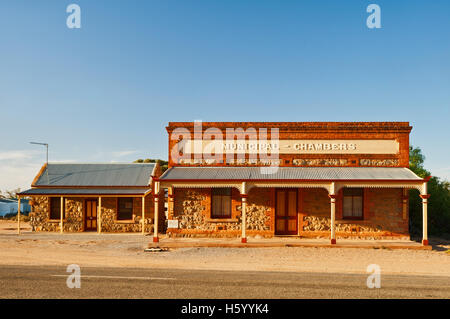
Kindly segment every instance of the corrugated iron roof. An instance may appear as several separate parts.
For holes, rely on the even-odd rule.
[[[100,195],[142,195],[151,190],[148,188],[33,188],[20,193],[21,196],[38,195],[87,195],[85,196],[91,195],[95,196]]]
[[[280,167],[271,173],[269,167],[172,167],[163,174],[159,179],[164,181],[177,180],[404,180],[419,181],[423,180],[410,170],[406,168],[370,167]],[[266,173],[264,169],[268,169],[270,173]]]
[[[149,186],[151,176],[155,167],[155,163],[125,163],[118,164],[114,163],[102,164],[74,164],[70,163],[62,164],[57,164],[49,163],[36,182],[33,186],[41,187],[42,186],[132,186]]]

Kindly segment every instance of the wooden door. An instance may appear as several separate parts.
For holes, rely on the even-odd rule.
[[[97,200],[86,200],[85,203],[85,229],[86,231],[93,230],[97,230]]]
[[[298,223],[297,204],[297,200],[298,196],[297,189],[277,189],[276,192],[275,233],[277,235],[298,235]]]

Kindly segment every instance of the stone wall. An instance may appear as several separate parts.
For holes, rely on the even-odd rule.
[[[173,212],[169,211],[169,219],[178,219],[179,229],[169,229],[168,234],[174,236],[181,236],[188,237],[197,236],[220,237],[239,237],[241,234],[242,213],[241,215],[241,198],[238,189],[232,189],[232,207],[231,218],[225,219],[211,219],[211,189],[205,188],[174,189],[174,197]],[[273,211],[271,207],[271,189],[254,189],[250,191],[247,202],[247,234],[250,236],[260,235],[265,236],[270,236],[273,231],[272,220],[271,215]]]
[[[249,193],[247,205],[247,229],[251,230],[264,231],[273,231],[274,227],[274,223],[273,219],[274,213],[272,202],[272,190],[269,188],[253,188]]]
[[[84,221],[84,200],[80,198],[67,198],[65,202],[65,208],[66,218],[63,224],[64,231],[69,232],[80,232],[84,230],[83,219]]]
[[[138,232],[142,231],[141,225],[142,213],[142,198],[133,198],[133,218],[127,221],[117,220],[117,198],[109,197],[111,198],[104,197],[102,200],[101,222],[102,228],[102,232]],[[31,201],[31,208],[30,221],[31,225],[35,231],[46,231],[53,232],[60,231],[60,220],[49,220],[50,210],[48,197],[40,196],[34,196]],[[80,232],[84,231],[84,210],[85,200],[90,198],[66,197],[65,204],[65,218],[63,221],[64,232]],[[154,212],[154,204],[152,196],[147,196],[145,200],[145,218],[144,223],[146,232],[153,232]],[[164,208],[164,195],[161,195],[159,209],[159,231],[163,231],[165,223]]]
[[[47,231],[51,232],[60,231],[60,220],[49,220],[50,211],[49,198],[42,196],[35,196],[30,201],[31,205],[30,222],[31,225],[35,231]],[[83,222],[83,199],[77,198],[72,198],[68,197],[65,201],[65,218],[63,221],[64,232],[79,232],[84,230]]]
[[[402,189],[384,189],[368,188],[364,190],[364,220],[347,220],[342,218],[342,189],[339,193],[336,202],[336,234],[338,238],[352,237],[380,239],[395,238],[409,238],[408,231],[408,215],[403,218],[402,203]],[[300,235],[308,237],[322,237],[329,238],[331,229],[330,214],[330,202],[327,191],[323,189],[308,189],[303,191],[303,199],[300,214]]]

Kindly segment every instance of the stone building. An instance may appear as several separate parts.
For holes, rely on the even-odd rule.
[[[157,189],[158,185],[155,181],[161,174],[159,164],[155,163],[117,164],[56,164],[50,163],[43,166],[32,183],[32,188],[19,194],[19,198],[29,197],[31,208],[31,225],[35,231],[82,232],[86,231],[107,232],[140,232],[145,233],[157,231],[157,224],[161,230],[165,224],[164,215],[164,205],[158,205],[159,200],[164,204],[164,194]]]
[[[422,179],[409,170],[409,135],[412,128],[408,122],[237,122],[171,122],[166,128],[169,134],[169,168],[158,180],[161,188],[168,188],[168,222],[167,235],[174,236],[240,237],[245,243],[248,236],[270,237],[275,236],[329,237],[333,245],[337,238],[351,237],[379,239],[409,238],[408,226],[408,189],[418,189],[423,200],[424,225],[423,232],[423,244],[427,244],[427,179]]]

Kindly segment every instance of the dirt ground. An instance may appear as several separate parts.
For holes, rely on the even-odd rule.
[[[77,234],[33,233],[27,223],[22,223],[22,234],[17,236],[17,222],[0,221],[0,265],[62,265],[77,264],[82,266],[145,268],[231,270],[344,273],[366,273],[367,265],[378,264],[384,274],[432,275],[439,276],[450,276],[450,243],[434,246],[433,250],[407,250],[344,248],[320,248],[298,247],[264,248],[187,248],[171,249],[165,252],[144,252],[152,238],[138,234],[109,234],[83,233]]]

